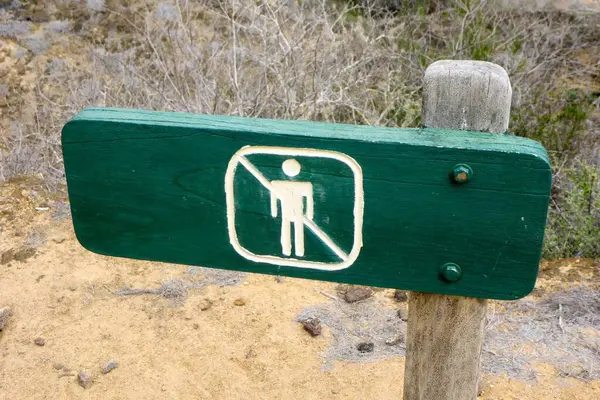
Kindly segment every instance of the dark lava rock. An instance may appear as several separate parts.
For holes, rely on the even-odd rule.
[[[106,374],[117,368],[118,364],[119,363],[115,360],[109,360],[108,363],[103,366],[101,370],[102,374]]]
[[[321,335],[322,331],[321,321],[317,318],[312,318],[312,317],[306,319],[300,322],[303,324],[303,328],[313,336],[317,336]]]
[[[357,350],[362,353],[369,353],[374,351],[374,343],[370,342],[362,342],[357,345]]]
[[[368,287],[356,286],[352,286],[347,289],[344,294],[344,297],[347,302],[352,303],[371,297],[373,295],[373,291]]]
[[[398,302],[405,302],[408,300],[408,296],[406,292],[401,290],[396,290],[394,294],[394,299]]]
[[[92,379],[90,375],[85,371],[81,371],[78,375],[78,381],[79,385],[86,389],[90,387],[92,383]]]

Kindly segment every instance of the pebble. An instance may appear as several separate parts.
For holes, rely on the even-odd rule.
[[[321,321],[317,318],[311,317],[309,317],[300,322],[302,323],[304,330],[306,330],[313,337],[321,335],[322,331]]]
[[[401,290],[395,290],[394,295],[394,299],[398,302],[405,302],[408,300],[408,296],[406,292]]]
[[[392,346],[404,343],[404,336],[401,334],[400,334],[395,337],[390,338],[385,341],[386,344]]]
[[[65,367],[64,364],[60,363],[55,363],[54,365],[53,363],[53,368],[57,370],[61,370]]]
[[[39,346],[44,346],[45,344],[45,339],[41,338],[43,337],[39,337],[34,340],[34,343]]]
[[[374,343],[370,342],[362,342],[357,345],[357,350],[362,353],[369,353],[374,351]]]
[[[353,286],[348,288],[344,294],[345,300],[349,303],[353,303],[370,297],[373,295],[373,291],[367,287],[357,286]]]
[[[246,359],[250,359],[255,358],[257,357],[257,353],[255,352],[253,348],[250,348],[246,355]]]
[[[0,308],[0,333],[4,330],[6,325],[8,321],[9,316],[11,315],[11,309],[7,307],[3,307],[5,308]]]
[[[213,301],[207,298],[205,298],[201,300],[199,304],[199,307],[201,311],[205,311],[211,308],[213,304]]]
[[[401,308],[397,310],[397,314],[399,318],[403,321],[408,321],[408,310],[403,308]]]
[[[239,306],[243,306],[247,303],[246,302],[243,298],[239,298],[234,301],[234,305]]]
[[[195,329],[195,330],[199,329],[199,325],[198,323],[194,323],[193,325],[193,329]]]
[[[90,387],[92,383],[92,379],[90,375],[85,371],[80,371],[78,375],[78,381],[79,385],[86,389]]]
[[[109,360],[108,363],[103,366],[101,370],[102,374],[106,374],[117,368],[118,364],[119,363],[115,360]]]
[[[275,279],[276,282],[279,283],[283,283],[285,279],[284,277],[280,276],[276,276]]]

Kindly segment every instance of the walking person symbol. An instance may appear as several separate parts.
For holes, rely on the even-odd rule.
[[[272,188],[271,195],[271,214],[274,218],[278,216],[278,200],[281,204],[281,239],[282,253],[286,256],[291,256],[291,225],[294,224],[294,254],[299,257],[303,257],[305,252],[304,243],[304,217],[312,220],[314,216],[314,209],[313,190],[312,183],[307,182],[280,180],[271,181]],[[300,173],[301,169],[300,163],[294,159],[288,159],[282,163],[282,169],[285,174],[291,178],[295,177]],[[306,197],[306,212],[305,214],[304,199]]]

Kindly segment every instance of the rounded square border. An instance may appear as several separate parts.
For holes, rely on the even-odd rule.
[[[343,153],[327,150],[300,148],[293,148],[270,146],[245,146],[236,152],[229,162],[225,176],[225,184],[227,219],[229,239],[231,244],[238,254],[247,259],[256,262],[282,266],[314,269],[330,271],[342,270],[349,267],[356,261],[362,247],[362,231],[364,211],[364,195],[362,170],[359,164],[351,157]],[[327,263],[301,260],[294,258],[284,258],[267,255],[258,255],[244,248],[239,242],[235,226],[235,211],[234,184],[235,172],[243,156],[254,154],[261,154],[333,159],[344,163],[353,171],[355,192],[353,212],[354,218],[354,238],[352,248],[346,259],[338,263]]]

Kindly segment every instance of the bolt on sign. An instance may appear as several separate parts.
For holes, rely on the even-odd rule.
[[[89,107],[64,126],[62,140],[69,195],[76,235],[83,247],[100,254],[141,259],[434,293],[498,299],[514,299],[526,296],[534,287],[540,258],[551,184],[551,171],[546,150],[537,142],[508,135],[428,129],[400,129],[294,121],[286,121]]]

